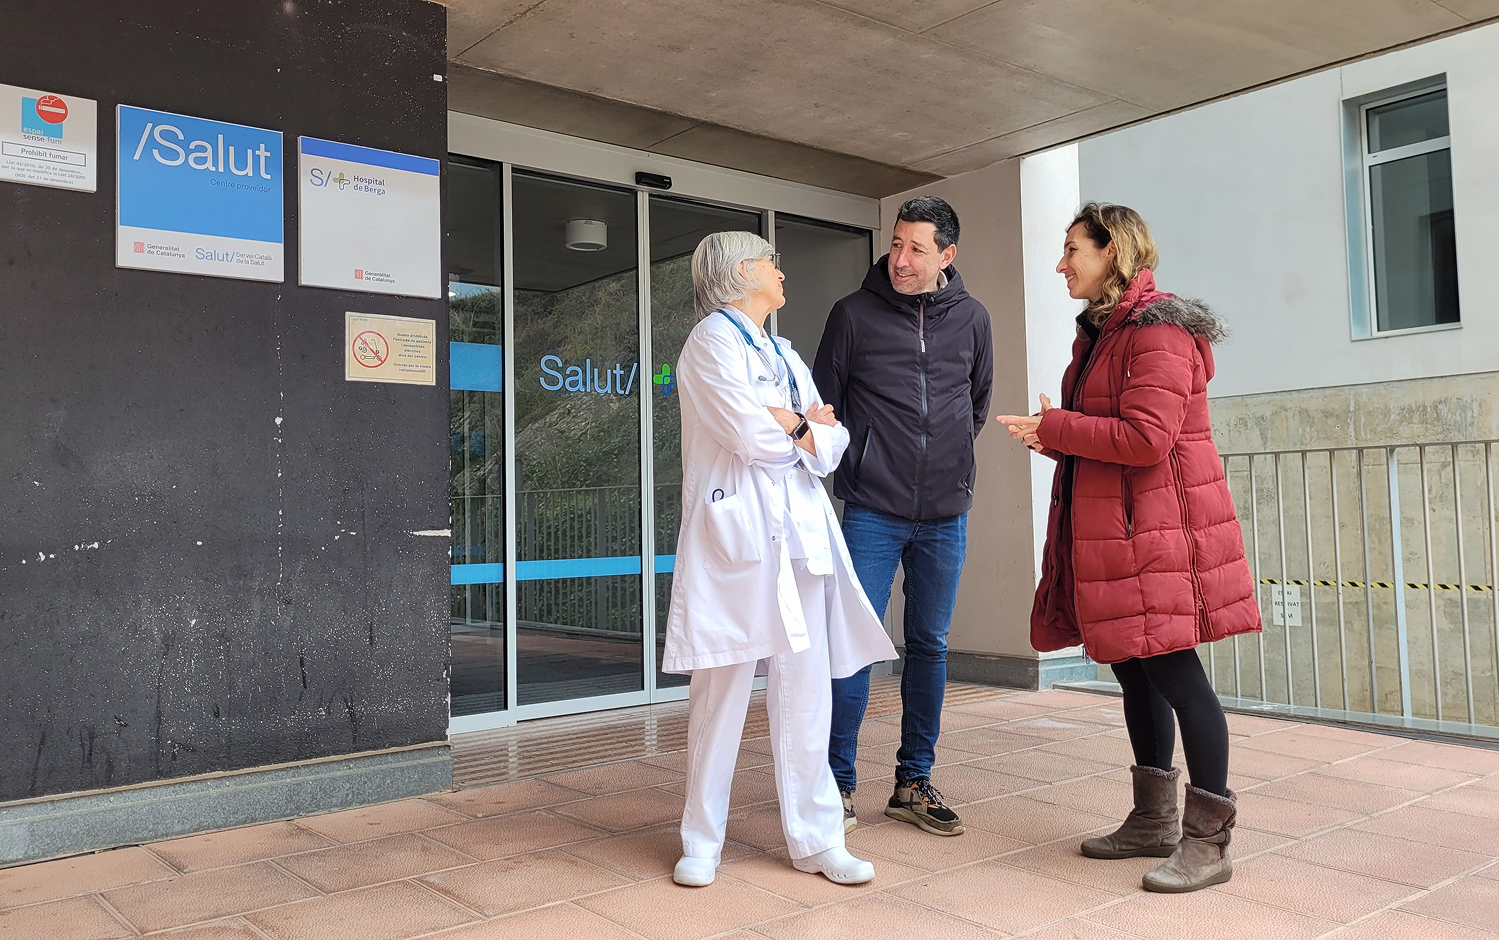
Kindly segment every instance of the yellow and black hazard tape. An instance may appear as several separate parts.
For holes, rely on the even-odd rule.
[[[1327,587],[1342,586],[1360,588],[1370,587],[1384,589],[1392,589],[1396,587],[1394,582],[1373,581],[1369,582],[1355,581],[1313,580],[1290,579],[1284,580],[1266,578],[1258,580],[1260,584],[1269,585],[1284,584],[1302,586],[1322,586]],[[1412,590],[1428,590],[1434,588],[1438,590],[1464,590],[1464,585],[1439,583],[1435,584],[1408,582],[1403,586]],[[1466,590],[1477,592],[1494,592],[1495,588],[1491,585],[1466,584]]]

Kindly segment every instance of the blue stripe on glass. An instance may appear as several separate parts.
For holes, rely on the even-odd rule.
[[[452,342],[450,346],[450,388],[454,390],[503,392],[503,354],[501,345]]]
[[[302,136],[299,140],[302,154],[361,163],[366,165],[435,176],[439,175],[440,163],[435,159]]]
[[[450,584],[455,585],[465,585],[499,583],[505,580],[503,563],[475,563],[469,564],[451,565],[450,570]]]
[[[517,565],[517,581],[529,581],[629,575],[643,572],[639,556],[606,557],[552,560],[520,561]],[[459,564],[450,566],[450,584],[457,585],[499,583],[504,581],[504,565],[499,563]],[[674,573],[675,555],[657,555],[655,559],[656,574]]]

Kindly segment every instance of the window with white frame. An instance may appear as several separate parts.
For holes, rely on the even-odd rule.
[[[1368,268],[1369,335],[1450,325],[1460,323],[1447,93],[1446,88],[1428,88],[1394,97],[1372,100],[1362,105],[1359,112],[1362,143],[1362,180],[1366,263]]]

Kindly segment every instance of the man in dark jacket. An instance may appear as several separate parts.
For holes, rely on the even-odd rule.
[[[975,469],[973,442],[986,423],[993,369],[990,318],[984,307],[967,293],[953,264],[960,227],[956,212],[940,197],[917,197],[900,207],[889,254],[870,269],[860,290],[840,300],[831,311],[812,371],[819,391],[851,433],[851,443],[836,474],[834,493],[846,502],[842,528],[859,579],[877,613],[884,616],[897,564],[905,564],[904,664],[901,684],[903,711],[894,790],[885,814],[939,835],[962,834],[964,826],[930,781],[946,679],[947,638],[965,553],[967,512],[971,506]],[[852,809],[858,734],[868,700],[869,668],[835,683],[829,762],[844,797],[846,832],[857,824]]]

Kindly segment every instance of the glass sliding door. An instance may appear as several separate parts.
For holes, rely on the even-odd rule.
[[[677,538],[681,515],[681,417],[676,394],[675,365],[685,340],[697,322],[690,266],[691,255],[704,236],[719,231],[763,232],[761,213],[718,207],[653,195],[649,202],[651,365],[649,393],[652,397],[655,536],[656,688],[684,687],[691,677],[661,673],[659,667],[664,646]]]
[[[501,166],[490,162],[453,157],[448,166],[449,220],[448,247],[450,362],[450,430],[449,434],[451,563],[451,714],[458,717],[506,709],[507,686],[504,504],[506,487],[504,388],[501,353],[504,328]]]
[[[639,288],[636,195],[633,191],[558,179],[517,170],[512,175],[514,397],[517,703],[521,706],[645,691],[642,594],[641,396],[650,385],[639,364]]]
[[[787,303],[776,315],[776,333],[787,338],[809,366],[814,360],[829,312],[836,301],[860,288],[872,262],[872,235],[871,231],[777,213],[775,219],[775,245],[782,258]]]

